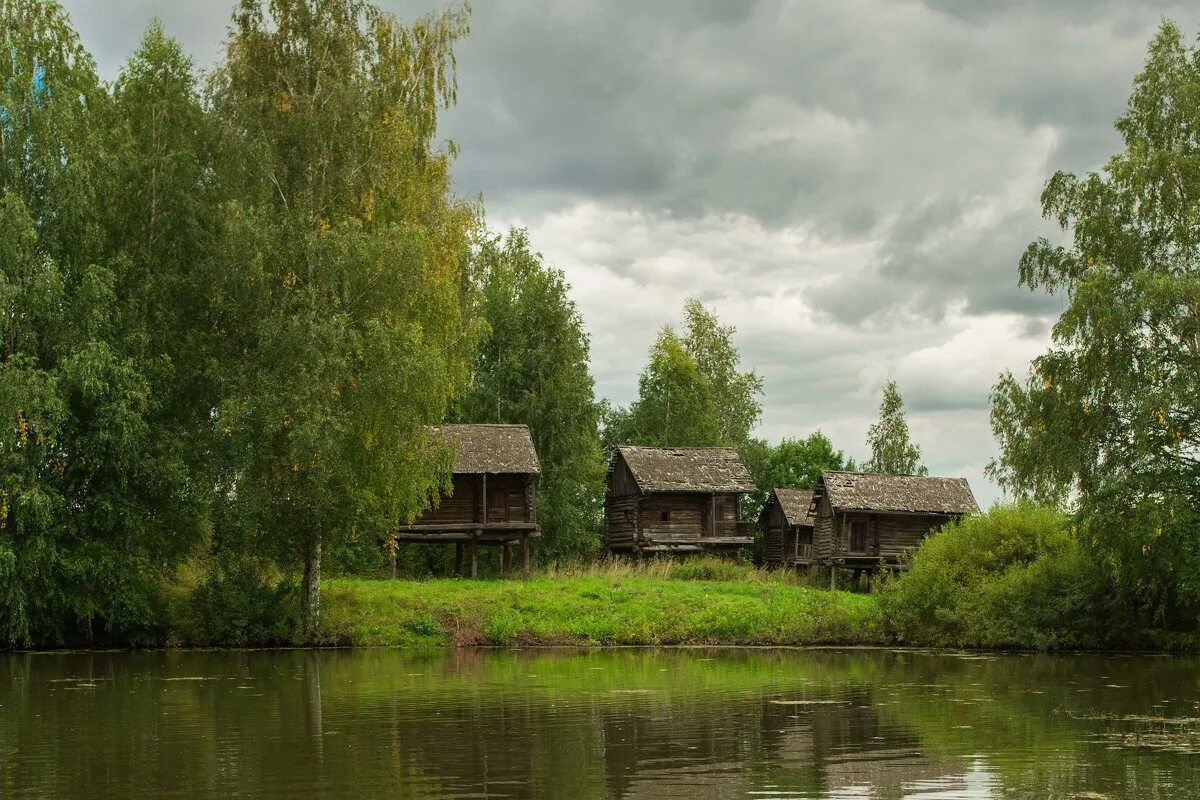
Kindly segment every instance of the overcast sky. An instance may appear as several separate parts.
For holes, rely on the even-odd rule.
[[[565,271],[590,333],[598,393],[622,405],[632,400],[647,350],[661,325],[677,321],[684,297],[695,294],[736,328],[744,362],[767,382],[761,434],[772,441],[821,429],[859,460],[884,380],[895,378],[909,407],[911,428],[932,474],[967,476],[983,505],[999,496],[982,472],[995,450],[988,421],[988,393],[1001,369],[1024,373],[1029,360],[1043,349],[1061,300],[1031,294],[1016,284],[1017,262],[1027,242],[1055,231],[1039,218],[1039,191],[1054,169],[1095,170],[1120,146],[1112,122],[1122,111],[1154,30],[1165,15],[1191,34],[1200,26],[1200,7],[1158,2],[830,0],[826,2],[475,0],[471,36],[459,46],[459,103],[443,117],[443,134],[461,144],[455,183],[463,195],[482,195],[491,227],[525,226],[547,261]],[[106,78],[114,78],[150,18],[157,15],[203,68],[215,62],[233,3],[166,0],[65,0],[74,23]],[[437,5],[404,0],[380,4],[409,20]]]

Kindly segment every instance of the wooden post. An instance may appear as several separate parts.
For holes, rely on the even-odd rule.
[[[463,547],[462,542],[455,542],[455,561],[454,574],[460,577],[463,573]]]
[[[529,576],[530,558],[530,538],[527,532],[521,539],[521,580],[528,580]]]
[[[472,536],[469,542],[470,576],[473,579],[477,578],[478,572],[477,547],[477,542],[479,531],[476,531]]]
[[[482,510],[479,517],[479,522],[486,525],[487,523],[487,473],[483,473],[481,479],[484,483],[484,487],[481,492],[479,504]]]
[[[397,576],[397,562],[395,550],[393,548],[389,553],[388,563],[389,567],[389,576],[391,580],[395,580]]]
[[[509,576],[511,565],[511,550],[509,541],[505,541],[502,545],[501,558],[501,576],[506,578]]]
[[[819,565],[814,563],[810,567],[810,579],[815,582],[817,578],[819,571]]]
[[[710,521],[710,536],[715,536],[716,532],[716,496],[714,492],[711,498]]]
[[[831,565],[831,569],[830,590],[836,590],[837,586],[837,565]]]

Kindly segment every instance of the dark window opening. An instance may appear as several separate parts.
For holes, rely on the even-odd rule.
[[[660,512],[660,520],[664,522],[669,522],[671,518],[671,514],[670,510],[665,510]]]

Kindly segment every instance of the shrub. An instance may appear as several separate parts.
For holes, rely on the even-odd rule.
[[[235,563],[213,566],[201,584],[191,593],[179,621],[181,626],[174,638],[181,639],[184,644],[236,646],[278,645],[291,643],[297,622],[296,609],[298,605],[295,586],[287,581],[274,579],[255,561],[241,560]]]
[[[921,645],[1055,648],[1105,645],[1100,577],[1092,559],[1079,546],[1068,518],[1057,510],[1023,503],[993,507],[988,513],[958,520],[929,537],[913,555],[906,574],[882,580],[880,597],[884,616],[893,634],[902,642]]]

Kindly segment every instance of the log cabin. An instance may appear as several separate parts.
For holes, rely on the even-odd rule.
[[[608,551],[633,553],[674,552],[682,553],[734,549],[752,543],[751,522],[741,519],[740,499],[755,488],[747,470],[735,450],[716,447],[660,447],[620,446],[609,463],[605,504],[605,534]]]
[[[856,473],[824,470],[814,490],[809,512],[814,516],[814,546],[816,562],[831,567],[831,587],[836,587],[838,567],[851,569],[856,576],[861,572],[900,567],[902,556],[918,546],[928,532],[948,522],[979,510],[967,481],[961,478]]]
[[[814,521],[810,513],[813,491],[795,488],[775,487],[768,499],[759,517],[759,527],[763,534],[763,563],[768,566],[808,566],[814,563],[813,544]]]
[[[467,550],[471,578],[479,571],[477,548],[482,545],[501,547],[501,573],[507,575],[511,567],[511,545],[520,544],[522,577],[528,577],[530,540],[541,535],[536,510],[536,495],[540,464],[527,426],[511,424],[448,424],[430,429],[435,438],[455,452],[451,493],[444,494],[412,523],[396,529],[395,539],[402,542],[454,543],[456,547],[456,570],[462,572],[464,544]]]

